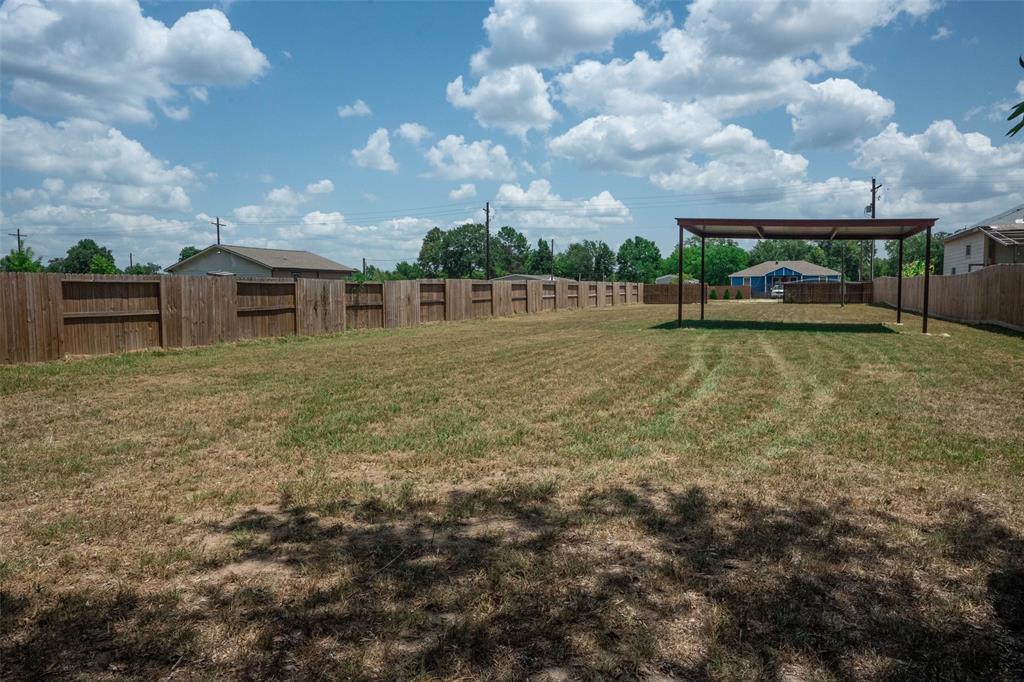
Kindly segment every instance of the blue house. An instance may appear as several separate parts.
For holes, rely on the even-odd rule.
[[[841,273],[837,271],[801,260],[786,260],[782,261],[767,261],[730,274],[730,285],[735,286],[750,285],[752,297],[768,297],[774,284],[784,284],[788,282],[803,281],[840,281]]]

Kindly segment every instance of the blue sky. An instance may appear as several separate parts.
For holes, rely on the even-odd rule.
[[[771,3],[701,0],[690,4],[608,0],[603,2],[393,3],[315,2],[151,3],[8,0],[2,4],[2,172],[3,250],[15,245],[7,233],[21,227],[35,251],[49,259],[87,235],[111,247],[121,267],[129,257],[170,265],[183,244],[209,245],[212,215],[228,220],[225,242],[312,250],[353,265],[365,256],[380,266],[414,257],[428,228],[481,219],[485,200],[496,209],[495,225],[511,224],[535,239],[555,238],[557,249],[579,239],[603,239],[615,248],[634,233],[654,239],[666,253],[675,244],[674,217],[681,215],[735,216],[860,217],[872,175],[884,183],[879,215],[934,215],[948,231],[1024,202],[1024,141],[1005,138],[1009,105],[1024,97],[1024,73],[1015,62],[1024,49],[1024,4],[907,0]]]

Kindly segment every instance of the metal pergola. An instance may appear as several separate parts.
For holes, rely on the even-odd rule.
[[[704,319],[705,294],[705,238],[833,240],[899,240],[898,254],[896,322],[901,323],[902,314],[903,244],[905,238],[926,231],[924,287],[922,306],[922,333],[927,333],[932,229],[937,219],[927,218],[832,219],[676,218],[679,229],[677,322],[681,328],[683,317],[683,264],[684,230],[700,237],[700,320]]]

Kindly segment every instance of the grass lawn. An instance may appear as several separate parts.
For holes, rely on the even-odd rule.
[[[1024,337],[935,321],[925,337],[913,315],[901,329],[882,308],[716,302],[708,306],[709,323],[674,329],[675,306],[636,306],[96,358],[0,369],[0,677],[290,678],[707,679],[1020,679],[1024,666]]]

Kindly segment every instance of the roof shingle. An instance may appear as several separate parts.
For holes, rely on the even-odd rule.
[[[788,268],[806,276],[840,276],[840,272],[802,260],[784,260],[780,261],[767,261],[733,273],[729,277],[752,277],[763,276],[773,271],[783,268]]]
[[[273,269],[314,270],[352,273],[356,269],[310,252],[302,250],[272,249],[244,246],[221,244],[212,246],[195,256],[205,253],[211,249],[220,249]],[[177,265],[167,268],[170,270]]]

